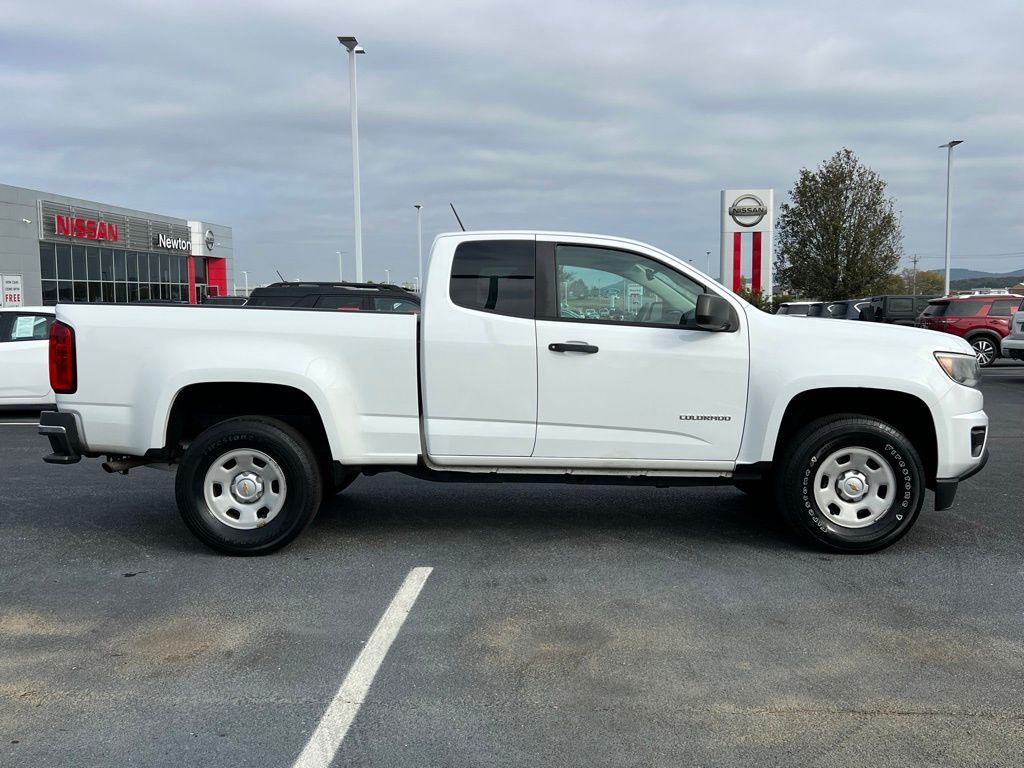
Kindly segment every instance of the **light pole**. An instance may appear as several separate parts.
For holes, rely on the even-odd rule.
[[[344,251],[338,250],[336,253],[338,257],[339,275],[339,282],[344,282],[343,271],[343,260],[342,258]]]
[[[247,298],[249,294],[248,277],[248,272],[245,270],[241,270],[244,277],[244,290]]]
[[[389,269],[385,269],[385,281],[386,285],[391,283],[390,275],[390,271]]]
[[[356,66],[356,55],[366,53],[354,36],[338,36],[339,43],[347,48],[349,55],[351,131],[353,163],[354,225],[356,269],[356,282],[363,282],[361,215],[358,125],[358,112]]]
[[[706,253],[706,274],[710,277],[710,256],[711,252],[709,249]]]
[[[951,173],[953,152],[953,148],[963,142],[963,140],[951,140],[946,144],[940,145],[939,148],[948,148],[947,161],[946,218],[945,253],[945,270],[944,295],[949,295],[950,289],[951,247]]]
[[[413,204],[417,212],[417,231],[418,253],[418,285],[422,286],[423,268],[422,245],[422,204]]]

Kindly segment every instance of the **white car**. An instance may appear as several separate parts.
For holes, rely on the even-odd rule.
[[[762,312],[680,259],[643,243],[607,236],[541,232],[465,232],[438,236],[429,257],[421,314],[150,306],[60,305],[51,335],[52,380],[60,409],[40,417],[40,430],[51,442],[50,463],[72,464],[84,456],[104,456],[107,471],[124,472],[142,465],[177,466],[176,499],[184,522],[201,541],[228,554],[262,554],[286,545],[307,526],[323,500],[362,474],[395,471],[430,480],[604,483],[659,486],[729,483],[780,509],[793,529],[819,546],[840,551],[870,551],[890,545],[911,528],[931,488],[937,510],[951,506],[958,484],[985,463],[987,427],[976,356],[966,340],[947,334],[875,323],[796,322]]]
[[[54,393],[49,384],[48,365],[48,346],[49,330],[54,318],[54,307],[9,307],[0,309],[0,409],[13,410],[52,407],[55,403]]]

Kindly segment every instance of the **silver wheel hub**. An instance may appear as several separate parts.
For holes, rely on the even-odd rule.
[[[841,498],[849,502],[854,502],[859,501],[867,495],[870,489],[868,481],[865,475],[861,472],[854,470],[849,470],[841,474],[836,482],[836,488]]]
[[[257,474],[253,472],[240,472],[233,480],[230,487],[231,494],[235,499],[241,503],[249,504],[259,500],[263,494],[263,482],[261,477]]]
[[[886,514],[896,501],[897,489],[895,473],[889,463],[877,452],[868,448],[856,446],[838,450],[827,456],[819,464],[814,477],[813,491],[815,500],[825,519],[843,528],[863,528],[876,522]]]
[[[283,470],[273,458],[261,451],[247,448],[230,451],[222,455],[211,464],[204,478],[203,493],[208,511],[219,522],[234,529],[249,530],[265,526],[279,514],[287,497],[287,485]]]

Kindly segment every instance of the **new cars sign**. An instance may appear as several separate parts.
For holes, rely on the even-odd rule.
[[[744,189],[739,190],[722,190],[721,195],[721,283],[737,292],[742,288],[744,254],[749,252],[750,274],[750,288],[753,294],[772,293],[772,240],[774,219],[773,189]],[[744,249],[745,232],[751,232],[749,248]]]
[[[2,292],[0,306],[7,307],[19,307],[23,305],[23,281],[21,275],[3,275],[0,279],[2,279]]]

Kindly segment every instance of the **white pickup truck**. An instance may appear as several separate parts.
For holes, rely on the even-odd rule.
[[[662,486],[730,483],[781,511],[794,530],[819,546],[841,551],[873,551],[895,542],[913,526],[930,487],[938,510],[951,506],[958,482],[980,470],[986,459],[987,424],[975,355],[967,342],[951,335],[891,325],[769,316],[682,261],[649,245],[614,237],[538,232],[473,232],[439,235],[431,250],[421,315],[254,308],[59,305],[50,340],[50,373],[59,411],[42,415],[40,430],[51,441],[51,464],[104,456],[108,472],[146,465],[177,465],[176,498],[184,522],[205,544],[230,554],[266,554],[292,541],[313,518],[324,497],[341,490],[359,475],[392,470],[437,480],[615,483]]]

